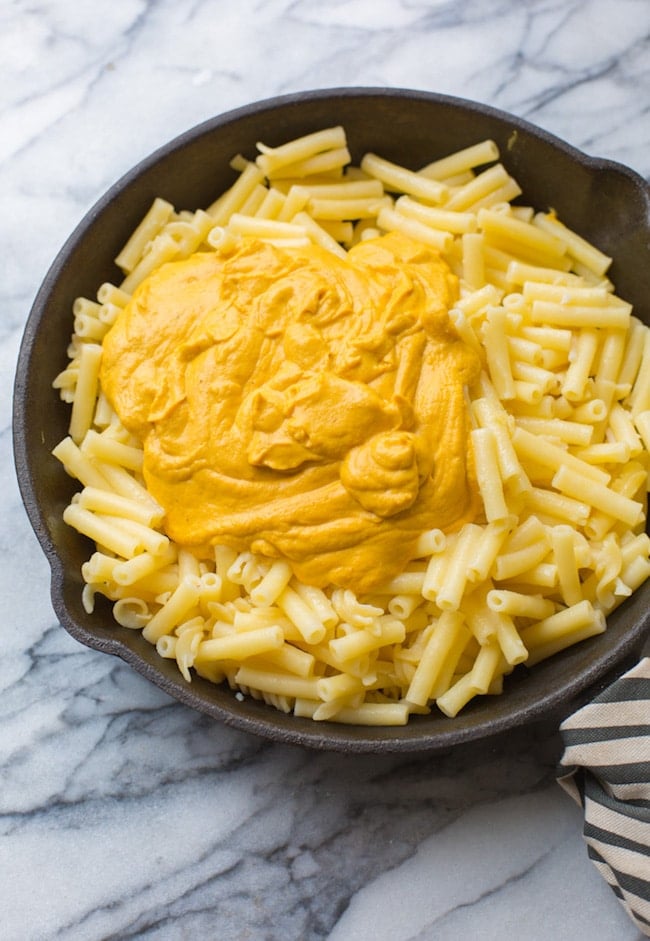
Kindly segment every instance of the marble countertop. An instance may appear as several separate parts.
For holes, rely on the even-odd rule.
[[[296,941],[455,941],[459,939],[632,941],[636,930],[585,854],[580,810],[558,786],[553,773],[560,748],[554,727],[526,730],[431,757],[348,757],[277,745],[226,728],[170,700],[119,661],[76,644],[58,625],[49,601],[49,570],[24,513],[14,475],[11,445],[11,387],[23,327],[35,292],[62,242],[103,191],[136,161],[176,134],[219,112],[278,93],[344,85],[387,85],[432,90],[485,102],[525,117],[593,155],[615,159],[650,177],[650,6],[646,0],[500,0],[328,0],[95,0],[91,2],[6,0],[0,7],[0,163],[2,174],[0,225],[0,489],[2,504],[0,595],[4,652],[0,674],[0,936],[5,941],[215,938]]]

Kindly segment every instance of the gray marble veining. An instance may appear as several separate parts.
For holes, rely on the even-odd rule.
[[[238,0],[95,0],[91,2],[5,0],[0,6],[0,271],[0,490],[2,501],[0,596],[4,653],[0,675],[0,936],[5,941],[217,938],[295,941],[459,941],[633,940],[638,934],[585,855],[579,811],[553,781],[559,745],[554,728],[527,730],[430,758],[352,758],[272,745],[211,722],[166,698],[121,663],[77,645],[57,624],[49,604],[47,567],[21,507],[11,456],[11,388],[17,352],[28,309],[51,260],[81,216],[117,177],[164,141],[214,114],[272,94],[342,85],[382,85],[422,88],[486,102],[525,117],[594,155],[612,158],[650,176],[650,6],[646,0],[467,0]]]

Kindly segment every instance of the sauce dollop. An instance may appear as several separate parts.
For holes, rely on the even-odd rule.
[[[142,283],[105,338],[100,383],[125,427],[143,442],[146,487],[165,510],[167,535],[183,546],[196,547],[219,543],[272,558],[287,558],[303,583],[369,590],[401,571],[413,557],[418,536],[429,528],[455,529],[476,515],[479,503],[472,463],[464,388],[479,372],[477,355],[459,338],[447,314],[457,294],[457,279],[436,252],[394,233],[359,243],[343,259],[317,246],[286,249],[247,238],[228,251],[202,252],[158,268]]]

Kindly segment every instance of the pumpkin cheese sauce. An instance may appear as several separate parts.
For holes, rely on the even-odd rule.
[[[232,250],[196,253],[183,260],[165,264],[144,280],[105,338],[100,383],[124,426],[143,442],[146,488],[164,509],[166,533],[186,548],[220,544],[266,557],[287,559],[302,582],[317,586],[334,585],[366,592],[406,568],[421,533],[435,528],[449,532],[475,517],[480,502],[472,464],[465,387],[477,377],[481,365],[475,352],[460,339],[447,314],[458,293],[457,279],[438,253],[397,233],[358,243],[343,259],[317,245],[287,249],[244,237]]]

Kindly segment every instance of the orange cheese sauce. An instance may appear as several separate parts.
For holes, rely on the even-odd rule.
[[[186,260],[164,264],[142,283],[105,338],[101,372],[102,387],[125,427],[143,441],[146,488],[166,511],[166,534],[185,548],[219,544],[287,560],[303,583],[368,590],[399,573],[414,556],[418,535],[431,528],[454,530],[475,516],[480,505],[469,446],[469,424],[464,389],[479,374],[477,355],[460,340],[447,315],[457,295],[457,280],[436,253],[395,233],[357,244],[344,260],[315,245],[287,250],[247,238],[230,251],[197,253]]]

